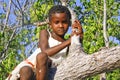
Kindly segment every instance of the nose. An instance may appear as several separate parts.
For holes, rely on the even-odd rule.
[[[60,22],[59,27],[63,27],[63,24],[61,23]]]

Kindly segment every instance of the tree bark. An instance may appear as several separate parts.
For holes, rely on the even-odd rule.
[[[82,48],[78,45],[73,44],[70,48],[70,52],[67,58],[64,60],[63,61],[57,68],[56,74],[55,75],[54,80],[79,80],[79,79],[81,80],[91,76],[99,74],[105,72],[116,69],[116,68],[120,68],[120,46],[113,47],[108,49],[104,49],[97,52],[94,52],[96,53],[90,55],[86,54],[85,53]]]

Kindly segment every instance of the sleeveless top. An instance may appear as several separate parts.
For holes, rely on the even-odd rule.
[[[59,52],[52,56],[47,56],[52,60],[52,64],[51,67],[55,67],[59,65],[66,56],[67,54],[68,49],[67,51],[68,48],[66,47],[60,51]],[[28,57],[27,61],[28,60],[34,65],[36,65],[36,58],[37,54],[41,52],[41,49],[39,48],[37,48],[33,54],[29,57]],[[48,40],[49,46],[49,47],[53,47],[57,45],[61,44],[61,42],[57,40],[56,40],[53,38],[52,37],[50,32],[48,30],[49,35],[50,35]],[[34,58],[34,59],[33,60],[33,58]]]
[[[65,57],[66,57],[67,53],[67,51],[68,47],[66,47],[54,55],[49,57],[52,61],[52,67],[54,67],[60,64]],[[62,43],[62,42],[59,41],[54,39],[54,37],[53,39],[51,35],[49,31],[50,36],[49,37],[49,41],[48,39],[49,43],[49,47],[53,47]]]

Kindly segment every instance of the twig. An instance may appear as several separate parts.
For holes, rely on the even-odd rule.
[[[22,12],[22,9],[18,0],[17,0],[18,6],[19,4],[20,12]]]
[[[41,22],[37,22],[33,23],[34,25],[39,26],[45,25],[49,23],[49,20],[47,18],[45,21]]]
[[[11,35],[9,41],[8,42],[4,48],[3,52],[1,53],[0,54],[2,54],[1,58],[4,58],[6,55],[6,53],[8,49],[8,47],[13,38],[15,34],[16,28]]]
[[[22,8],[22,9],[24,12],[25,8],[27,5],[28,0],[25,0],[25,3]]]
[[[16,8],[20,11],[21,11],[19,7],[12,1],[12,2]]]
[[[3,28],[3,33],[4,31],[8,21],[10,12],[12,1],[13,0],[10,0],[9,3],[9,5],[8,10],[6,15],[5,24]]]

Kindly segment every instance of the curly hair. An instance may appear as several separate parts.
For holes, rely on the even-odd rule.
[[[71,14],[68,8],[64,6],[60,5],[56,5],[54,6],[50,9],[48,15],[50,21],[52,14],[59,13],[65,13],[66,14],[68,19],[70,20],[71,18]]]

